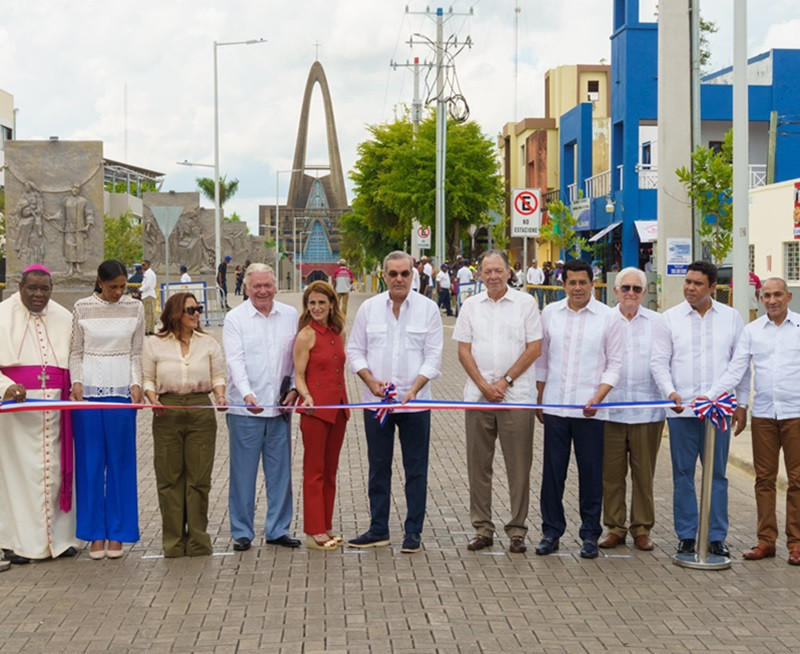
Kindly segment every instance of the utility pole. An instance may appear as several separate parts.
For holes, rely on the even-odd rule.
[[[416,141],[422,114],[422,102],[420,96],[419,74],[421,65],[429,69],[433,65],[426,61],[420,64],[419,57],[414,57],[413,65],[407,61],[405,64],[399,64],[390,60],[390,66],[395,70],[399,67],[408,68],[412,68],[414,77],[413,97],[411,113],[413,136],[414,141]],[[412,231],[410,253],[415,260],[420,258],[420,250],[417,243],[417,230],[420,224],[417,218],[412,218]]]
[[[695,152],[697,146],[701,144],[701,95],[700,44],[700,0],[689,0],[691,60],[691,153]],[[702,258],[702,245],[698,230],[702,219],[698,208],[692,200],[692,236],[694,259],[698,260]],[[693,160],[690,166],[694,169]]]
[[[446,209],[444,192],[445,186],[446,152],[447,106],[448,98],[444,98],[445,72],[445,56],[447,48],[452,43],[445,45],[443,37],[443,30],[445,18],[443,9],[439,6],[434,13],[429,8],[424,12],[411,12],[407,10],[407,14],[435,15],[436,25],[436,39],[435,44],[425,37],[425,41],[417,42],[433,46],[436,56],[436,94],[437,108],[436,141],[435,226],[435,258],[437,266],[444,262],[446,253],[445,242]],[[450,7],[446,18],[451,18],[455,16],[470,16],[474,13],[471,7],[470,12],[456,13]],[[457,39],[451,45],[458,46]],[[410,39],[409,44],[414,45],[414,41]],[[469,37],[466,42],[471,45]]]

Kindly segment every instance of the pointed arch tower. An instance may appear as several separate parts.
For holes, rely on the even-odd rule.
[[[286,252],[293,253],[295,242],[293,236],[296,227],[298,251],[289,267],[295,268],[302,257],[303,265],[302,277],[307,278],[315,272],[331,273],[339,257],[340,241],[338,226],[340,216],[351,209],[348,203],[329,85],[322,64],[316,60],[310,68],[303,97],[287,201],[287,205],[279,207],[278,228],[281,243]],[[318,84],[322,98],[325,122],[328,157],[328,164],[307,164],[308,132],[312,94]],[[275,207],[261,206],[261,231],[268,237],[275,234]],[[287,270],[281,269],[281,279],[285,280]]]

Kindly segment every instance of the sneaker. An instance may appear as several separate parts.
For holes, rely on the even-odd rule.
[[[416,553],[422,549],[421,542],[421,538],[419,534],[410,533],[405,535],[401,549],[401,553]]]
[[[388,534],[384,536],[376,536],[369,532],[365,532],[364,534],[348,541],[348,543],[351,547],[360,548],[366,548],[384,546],[391,544]]]

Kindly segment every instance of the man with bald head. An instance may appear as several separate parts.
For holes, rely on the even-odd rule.
[[[753,459],[756,477],[755,489],[757,508],[757,544],[743,555],[747,561],[775,557],[778,532],[776,513],[776,482],[781,448],[783,452],[788,480],[786,515],[786,530],[789,565],[800,565],[800,397],[797,392],[800,382],[800,315],[788,309],[792,295],[783,279],[775,277],[767,280],[762,286],[760,298],[766,309],[766,314],[745,326],[739,339],[733,356],[726,371],[705,394],[712,398],[738,384],[753,364],[755,395],[752,407],[752,437]]]
[[[31,560],[76,554],[75,515],[72,500],[73,449],[70,413],[55,411],[0,413],[0,543],[8,560],[16,564],[27,563]],[[34,264],[24,270],[16,293],[0,304],[0,396],[3,404],[23,402],[27,399],[67,400],[71,383],[67,369],[72,319],[72,313],[50,299],[53,286],[49,269]]]

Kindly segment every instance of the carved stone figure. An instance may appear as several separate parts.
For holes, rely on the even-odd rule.
[[[81,274],[81,264],[85,262],[87,258],[85,244],[88,232],[94,224],[94,212],[91,204],[87,199],[80,195],[80,185],[74,184],[71,188],[71,194],[64,197],[61,204],[63,216],[64,248],[64,258],[70,267],[68,274]]]
[[[44,205],[41,192],[32,182],[25,182],[23,192],[10,216],[16,219],[16,235],[13,241],[13,246],[20,260],[43,265],[46,252],[44,225]]]

